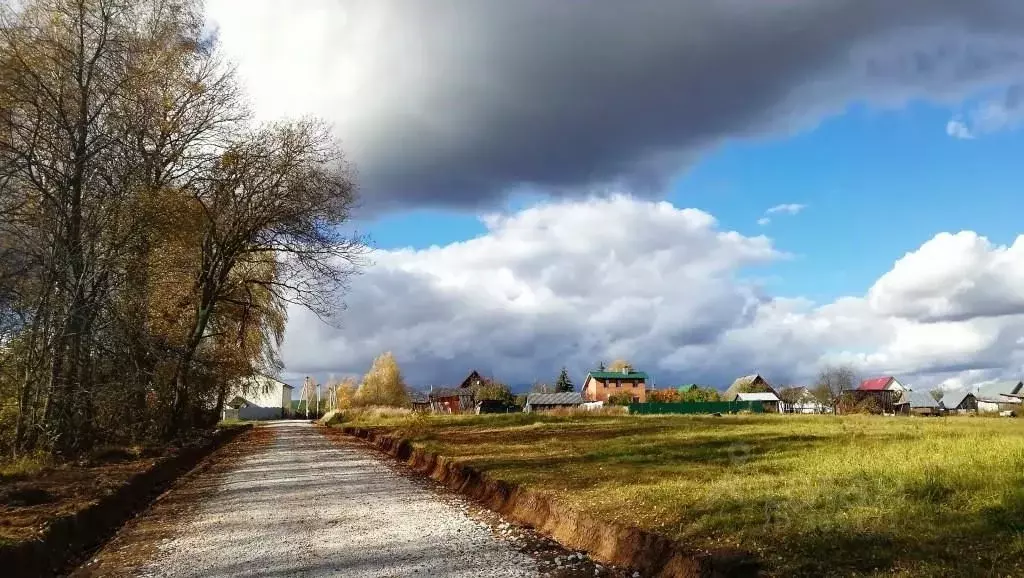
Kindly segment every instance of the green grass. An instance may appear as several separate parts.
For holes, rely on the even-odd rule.
[[[628,416],[560,417],[517,414],[496,416],[356,416],[349,424],[395,429],[426,449],[457,458],[499,478],[553,494],[564,502],[609,519],[661,532],[694,546],[740,548],[759,555],[771,576],[1024,576],[1024,420],[973,418],[886,418],[870,416]]]

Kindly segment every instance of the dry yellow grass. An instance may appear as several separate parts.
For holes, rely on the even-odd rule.
[[[361,414],[354,423],[391,429],[438,453],[455,457],[498,477],[548,492],[566,502],[610,519],[652,529],[700,547],[734,546],[759,554],[770,574],[781,576],[1024,576],[1024,420],[976,418],[905,418],[761,415],[714,417],[683,416],[517,415],[477,416],[375,416]]]

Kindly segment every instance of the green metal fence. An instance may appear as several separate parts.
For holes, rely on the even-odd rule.
[[[712,414],[719,413],[724,414],[728,413],[732,414],[744,411],[749,411],[753,413],[765,413],[763,403],[759,401],[734,401],[732,402],[700,402],[678,403],[636,403],[628,405],[630,414]]]

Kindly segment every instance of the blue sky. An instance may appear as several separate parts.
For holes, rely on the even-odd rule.
[[[952,138],[945,133],[946,122],[959,110],[914,102],[902,108],[884,111],[856,105],[814,127],[791,135],[728,142],[681,172],[663,198],[676,206],[699,208],[714,215],[724,229],[770,236],[780,250],[793,254],[793,258],[749,272],[778,295],[807,297],[821,303],[846,295],[862,295],[895,261],[940,232],[976,231],[998,244],[1009,244],[1021,231],[1020,219],[1024,208],[1024,133],[1009,131],[970,140]],[[364,225],[379,249],[422,248],[470,239],[487,230],[475,213],[432,209],[393,214]],[[776,214],[765,227],[757,222],[770,207],[790,203],[807,205],[798,215]],[[525,203],[510,201],[505,210]]]

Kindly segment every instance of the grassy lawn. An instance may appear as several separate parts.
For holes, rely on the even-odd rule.
[[[613,520],[655,530],[701,548],[738,547],[759,554],[771,576],[1024,576],[1024,420],[987,418],[907,418],[808,416],[607,416],[561,417],[518,414],[495,416],[439,416],[355,417],[347,425],[378,426],[396,430],[432,451],[457,458],[495,476],[556,495],[561,500]]]

